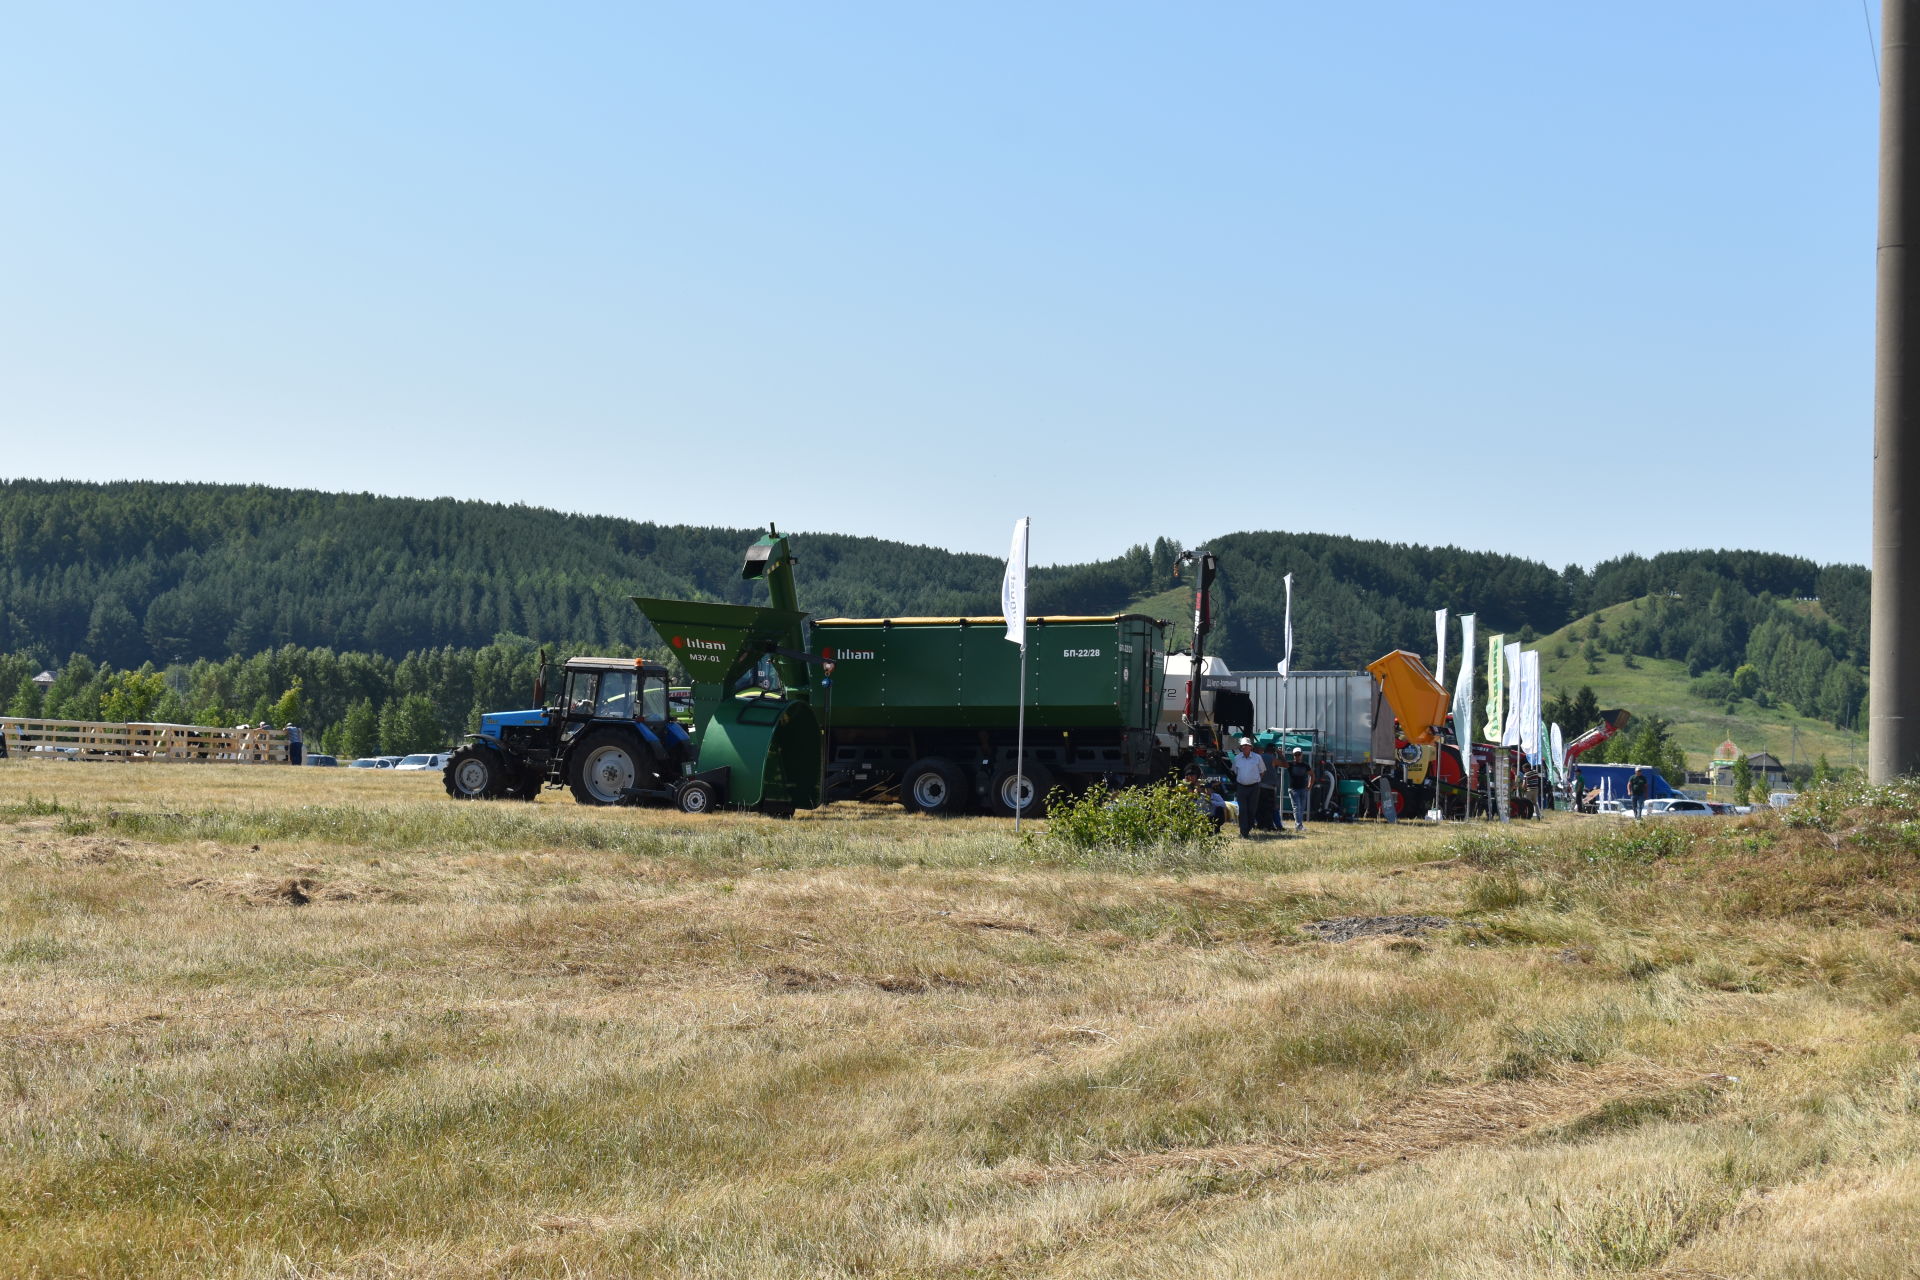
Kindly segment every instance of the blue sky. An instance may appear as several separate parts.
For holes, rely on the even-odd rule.
[[[1032,514],[1035,562],[1099,559],[1162,534],[1188,543],[1237,529],[1289,529],[1496,549],[1561,563],[1725,544],[1865,563],[1869,536],[1876,91],[1866,17],[1858,0],[1313,5],[1273,4],[664,5],[0,4],[0,423],[7,475],[231,481],[515,502],[673,522],[846,531],[1003,555],[1012,518]]]

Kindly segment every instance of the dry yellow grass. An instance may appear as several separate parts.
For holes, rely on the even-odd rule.
[[[854,806],[789,821],[447,801],[434,775],[208,766],[90,766],[30,761],[0,767],[0,1276],[380,1277],[1913,1276],[1920,1129],[1912,859],[1895,816],[1788,827],[1775,818],[1679,832],[1568,818],[1522,829],[1320,827],[1301,840],[1225,844],[1213,865],[1185,875],[1059,865],[988,820],[942,822]],[[1315,919],[1388,914],[1449,916],[1461,925],[1424,936],[1319,943],[1297,929]]]

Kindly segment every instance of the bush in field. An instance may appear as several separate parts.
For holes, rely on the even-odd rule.
[[[1220,838],[1194,793],[1172,780],[1153,785],[1112,790],[1099,783],[1076,797],[1057,790],[1049,796],[1046,846],[1065,861],[1114,861],[1132,865],[1145,862],[1169,869],[1206,863],[1217,853]]]

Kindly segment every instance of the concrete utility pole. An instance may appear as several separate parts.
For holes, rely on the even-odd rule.
[[[1883,0],[1875,389],[1875,435],[1868,770],[1871,782],[1882,783],[1920,771],[1920,346],[1920,219],[1920,157],[1909,157],[1909,145],[1920,146],[1920,86],[1910,77],[1910,37],[1920,26],[1920,0]]]

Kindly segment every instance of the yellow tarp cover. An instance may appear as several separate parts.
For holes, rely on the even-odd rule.
[[[1387,700],[1400,722],[1402,735],[1410,742],[1424,745],[1436,741],[1436,730],[1445,725],[1450,709],[1450,695],[1434,678],[1418,656],[1408,651],[1396,650],[1367,665],[1367,670],[1380,682]]]

